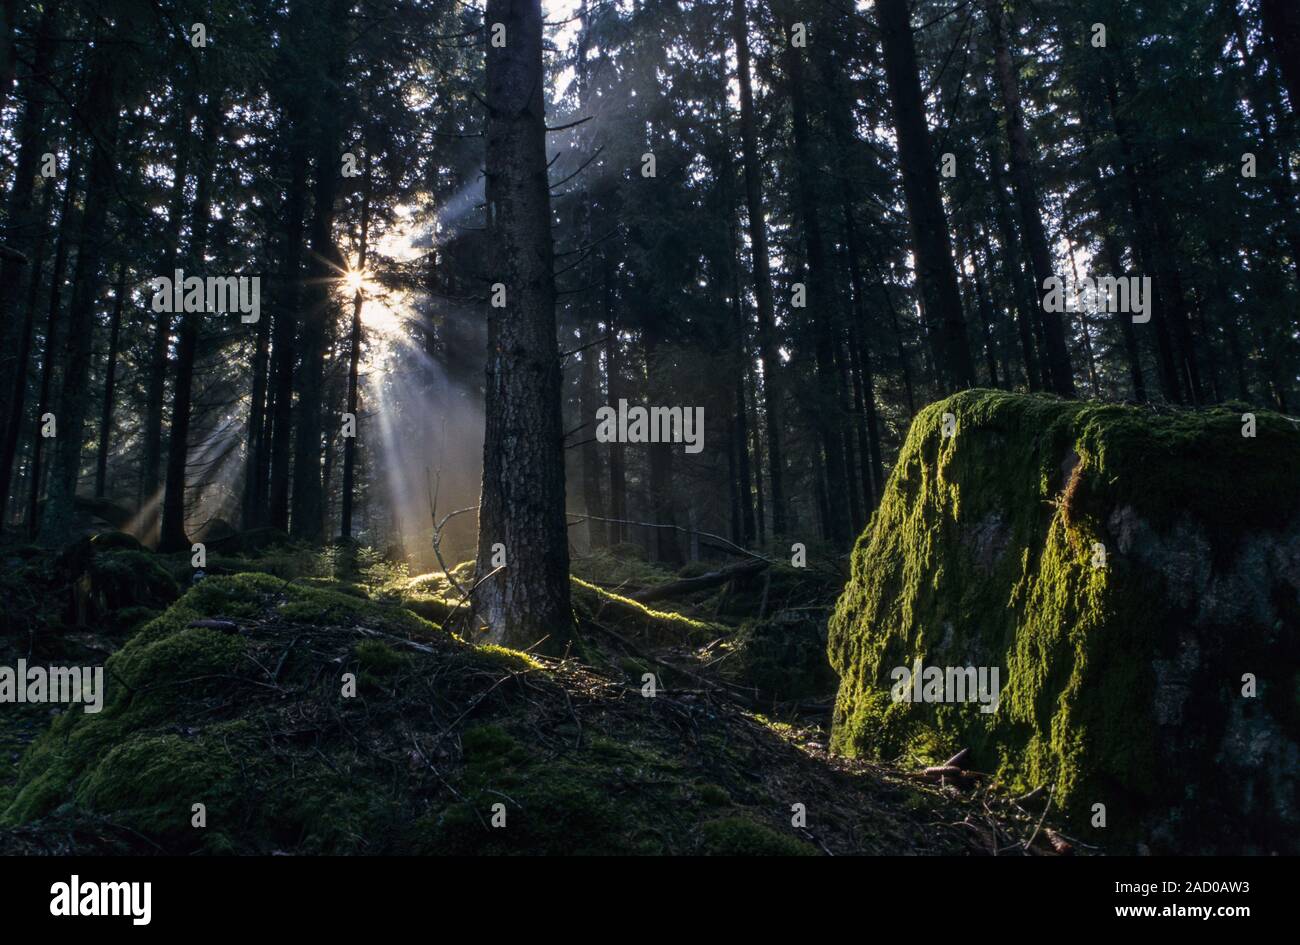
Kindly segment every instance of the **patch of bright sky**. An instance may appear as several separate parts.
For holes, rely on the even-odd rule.
[[[545,25],[545,36],[564,55],[575,41],[581,26],[581,21],[577,18],[581,8],[581,0],[542,0],[542,8]],[[575,72],[571,65],[551,72],[551,96],[558,99],[574,80]],[[595,0],[588,0],[589,7]]]

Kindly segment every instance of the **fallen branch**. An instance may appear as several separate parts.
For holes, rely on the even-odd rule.
[[[642,590],[630,595],[630,599],[643,603],[686,594],[726,583],[737,578],[759,573],[769,568],[769,562],[762,559],[754,559],[740,564],[694,577],[686,578]]]
[[[671,529],[689,535],[698,535],[720,543],[727,548],[741,555],[766,561],[771,563],[772,559],[749,550],[721,536],[711,533],[687,528],[673,524],[663,524],[590,515],[585,515],[567,524],[569,528],[587,521],[596,521],[615,524],[630,525],[647,528]]]

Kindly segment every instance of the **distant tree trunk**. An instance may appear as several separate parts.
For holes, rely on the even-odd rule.
[[[672,489],[673,452],[675,444],[664,442],[647,443],[648,463],[648,492],[650,507],[650,520],[657,525],[666,526],[652,529],[650,535],[654,552],[653,560],[676,567],[685,563],[677,531],[677,510]],[[647,387],[659,374],[660,342],[653,322],[642,333],[642,343],[645,365]]]
[[[765,491],[762,471],[763,467],[762,439],[759,433],[759,426],[756,405],[757,396],[754,390],[754,371],[748,365],[745,376],[745,408],[748,419],[748,426],[751,432],[751,444],[753,460],[755,507],[758,544],[763,545],[767,541]]]
[[[846,537],[850,542],[860,534],[865,524],[865,516],[871,507],[870,486],[864,484],[869,474],[869,453],[855,455],[856,435],[863,430],[863,405],[860,379],[856,376],[851,354],[845,344],[845,331],[842,327],[836,334],[834,342],[834,363],[839,385],[845,399],[840,411],[841,423],[836,433],[843,443],[844,468],[843,475],[849,503],[849,522],[851,526]]]
[[[759,353],[763,366],[764,409],[766,425],[773,535],[783,535],[786,530],[786,500],[784,488],[781,413],[780,361],[775,338],[775,319],[765,214],[763,205],[762,172],[759,160],[750,69],[748,26],[744,0],[732,0],[732,23],[737,53],[737,77],[739,89],[743,159],[755,296],[757,300]]]
[[[56,187],[52,184],[46,188],[39,216],[40,230],[30,256],[31,271],[27,280],[27,295],[16,342],[15,369],[10,380],[10,396],[0,433],[0,530],[3,529],[14,483],[12,477],[17,447],[24,421],[28,378],[36,313],[49,232],[49,219]]]
[[[1272,59],[1281,72],[1290,101],[1290,111],[1294,117],[1300,107],[1300,6],[1293,0],[1260,0],[1260,12],[1264,31],[1268,39]]]
[[[990,24],[995,56],[995,65],[1005,116],[1005,124],[1011,160],[1011,177],[1019,208],[1023,234],[1028,248],[1034,276],[1037,314],[1042,323],[1047,367],[1051,380],[1051,390],[1064,397],[1075,397],[1075,387],[1062,314],[1044,311],[1041,301],[1048,280],[1054,277],[1051,255],[1043,220],[1043,209],[1039,201],[1020,93],[1002,12],[1002,0],[986,0],[986,10]]]
[[[988,153],[990,172],[990,185],[994,192],[993,210],[1002,250],[1001,263],[1003,280],[1012,296],[1017,330],[1028,390],[1034,392],[1050,387],[1047,362],[1038,358],[1039,350],[1045,346],[1042,336],[1042,324],[1036,315],[1041,306],[1040,298],[1027,283],[1022,266],[1019,237],[1008,205],[1006,191],[1003,183],[1001,154],[996,147],[990,146]],[[985,233],[984,253],[988,258],[992,258],[991,250]]]
[[[156,312],[150,365],[146,389],[146,411],[143,434],[143,468],[141,482],[141,500],[149,514],[145,525],[150,541],[156,536],[158,523],[155,500],[160,500],[165,384],[168,373],[168,353],[173,324],[173,312]],[[195,112],[197,79],[191,75],[185,80],[174,133],[174,161],[172,186],[168,206],[168,219],[161,274],[172,279],[180,257],[180,247],[183,234],[183,216],[187,201],[186,189],[192,140],[191,123]]]
[[[749,452],[749,422],[745,393],[747,363],[749,359],[748,336],[741,278],[741,264],[738,254],[740,244],[738,223],[734,216],[729,221],[727,262],[730,276],[733,308],[733,351],[732,430],[736,460],[737,513],[741,536],[738,542],[748,547],[756,538],[751,466]]]
[[[864,515],[868,520],[881,492],[882,473],[874,374],[871,365],[870,325],[861,257],[862,250],[855,214],[858,199],[853,183],[851,156],[862,148],[854,127],[852,89],[846,89],[843,44],[852,34],[855,18],[830,7],[827,12],[830,42],[814,44],[814,58],[826,93],[822,99],[834,149],[834,172],[839,181],[837,198],[843,223],[843,254],[849,276],[851,317],[848,326],[848,365],[853,397],[854,428],[852,434],[846,433],[846,443],[856,435]],[[900,365],[906,374],[906,363]],[[906,381],[910,392],[909,376]]]
[[[1103,58],[1104,89],[1116,135],[1134,227],[1132,244],[1137,251],[1143,270],[1155,274],[1152,322],[1156,338],[1160,382],[1164,396],[1170,403],[1182,403],[1184,389],[1170,328],[1175,318],[1174,308],[1181,303],[1167,279],[1168,273],[1158,244],[1159,234],[1143,188],[1134,133],[1121,107],[1118,85],[1109,54]]]
[[[110,448],[116,392],[116,372],[119,350],[120,330],[125,297],[127,293],[125,264],[119,264],[117,277],[113,312],[110,323],[110,339],[105,368],[105,384],[99,431],[95,486],[95,498],[103,498],[106,493],[107,464]]]
[[[333,227],[340,170],[338,164],[339,145],[342,139],[341,87],[346,60],[346,24],[349,0],[330,0],[322,54],[326,59],[323,93],[316,124],[316,160],[312,218],[309,237],[311,251],[307,289],[299,342],[300,363],[294,385],[298,396],[294,447],[292,507],[289,534],[303,541],[318,542],[323,538],[324,506],[322,467],[323,376],[328,322],[333,311],[333,290],[343,263],[333,239]]]
[[[352,318],[349,342],[349,366],[346,410],[359,425],[359,363],[362,334],[361,314],[364,301],[362,287],[358,286],[354,296]],[[340,537],[347,542],[352,539],[353,510],[355,482],[356,436],[344,438],[343,474]],[[358,272],[364,272],[367,262],[368,239],[371,199],[371,181],[369,163],[369,150],[367,146],[366,155],[365,180],[357,268]]]
[[[793,45],[791,20],[783,24],[787,38],[784,60],[791,102],[797,200],[807,263],[807,295],[811,308],[818,387],[824,395],[823,408],[818,410],[814,419],[824,450],[828,494],[838,503],[850,495],[844,442],[841,430],[844,410],[844,393],[835,359],[839,320],[826,259],[817,193],[819,170],[815,165],[805,92],[803,51]],[[838,514],[828,509],[827,529],[830,540],[839,546],[848,542],[851,515]]]
[[[253,359],[245,470],[241,512],[242,527],[246,530],[266,524],[266,477],[269,466],[269,438],[266,434],[268,399],[268,370],[270,331],[270,317],[261,317],[257,323],[255,347]]]
[[[586,515],[591,516],[585,524],[589,551],[607,545],[608,531],[606,522],[597,520],[607,517],[602,489],[600,446],[594,435],[594,420],[601,396],[599,373],[600,346],[596,340],[600,332],[590,313],[590,294],[582,293],[579,311],[579,338],[582,345],[579,384],[579,410],[581,423],[593,425],[581,427],[582,442],[579,447],[583,502]],[[579,8],[579,28],[576,68],[579,107],[586,113],[590,106],[587,57],[591,36],[587,0],[581,0]],[[575,228],[584,246],[592,244],[592,203],[584,175],[576,210]],[[591,140],[578,130],[578,146],[588,150],[591,146]],[[585,267],[587,282],[595,282],[594,265],[590,261]]]
[[[1268,119],[1270,102],[1280,111],[1276,99],[1276,85],[1258,79],[1258,64],[1249,43],[1244,22],[1235,3],[1227,0],[1223,4],[1227,9],[1234,42],[1240,54],[1246,73],[1246,88],[1261,145],[1260,164],[1277,208],[1285,245],[1289,253],[1298,287],[1300,284],[1300,219],[1297,215],[1287,156],[1280,154],[1279,144]],[[1293,51],[1300,55],[1300,46]]]
[[[998,346],[995,324],[997,320],[993,307],[982,263],[975,248],[973,239],[970,239],[970,253],[975,291],[984,331],[986,355],[991,384],[996,388],[1004,386],[998,372]]]
[[[290,132],[289,152],[290,174],[286,204],[280,299],[273,329],[270,389],[269,486],[268,521],[272,527],[287,532],[289,527],[293,412],[293,383],[297,352],[297,311],[301,295],[300,278],[309,162],[304,119],[296,119]]]
[[[545,139],[544,77],[541,0],[487,0],[486,24],[504,24],[506,44],[487,48],[486,196],[491,279],[506,287],[506,307],[489,307],[483,476],[479,516],[476,613],[489,625],[492,639],[514,646],[532,646],[545,638],[547,651],[563,651],[572,633],[561,411],[561,369],[556,335],[554,261]],[[495,544],[504,551],[504,568],[492,577]]]
[[[17,253],[5,253],[0,264],[0,330],[4,348],[0,353],[0,392],[13,390],[15,377],[25,379],[28,365],[14,354],[22,344],[15,333],[19,328],[18,309],[24,285],[40,276],[33,250],[44,237],[45,220],[32,214],[38,162],[49,146],[43,138],[46,92],[37,85],[48,75],[54,54],[60,3],[48,3],[39,23],[33,55],[32,73],[23,84],[26,97],[15,133],[17,141],[17,160],[9,193],[6,221],[0,241]],[[8,69],[0,96],[0,108],[13,76],[13,60],[7,56],[10,37],[0,34],[0,68]],[[13,404],[0,418],[0,429],[22,419],[20,407],[15,422]],[[0,510],[8,500],[8,473],[1,473],[4,488],[0,492]],[[8,17],[0,11],[0,31],[13,29],[11,8]]]
[[[1091,339],[1091,331],[1084,308],[1080,306],[1077,312],[1080,335],[1083,345],[1089,381],[1094,397],[1100,397],[1100,384]],[[1074,246],[1067,238],[1067,250],[1070,262],[1072,275],[1076,285],[1080,285],[1080,277],[1077,265]],[[1070,223],[1067,219],[1066,226]]]
[[[1094,114],[1083,93],[1078,94],[1081,138],[1084,158],[1093,193],[1093,199],[1103,246],[1103,253],[1112,276],[1119,278],[1125,275],[1122,250],[1111,219],[1100,163],[1096,154]],[[1122,337],[1135,399],[1144,403],[1148,398],[1141,361],[1140,349],[1130,313],[1118,313],[1117,317]]]
[[[907,0],[876,0],[876,10],[882,43],[915,259],[918,292],[941,389],[951,392],[975,386],[975,376],[957,282],[947,218],[940,195],[938,172],[928,130]]]
[[[45,80],[54,57],[61,3],[47,3],[37,28],[30,80],[24,83],[26,98],[17,128],[18,159],[9,191],[8,215],[5,219],[4,237],[0,241],[18,252],[6,253],[0,267],[0,336],[4,342],[4,351],[0,351],[0,390],[9,395],[0,414],[0,529],[4,528],[4,512],[9,505],[9,492],[27,388],[27,357],[31,355],[32,304],[18,318],[18,301],[26,296],[22,286],[39,285],[48,221],[48,194],[38,219],[30,212],[36,184],[36,166],[48,145],[42,138],[45,121],[45,94],[34,85]],[[12,39],[14,4],[8,0],[0,12],[0,68],[5,83],[0,93],[0,109],[13,77]]]
[[[1219,237],[1209,236],[1207,240],[1212,260],[1212,283],[1214,298],[1223,314],[1222,321],[1229,352],[1237,398],[1250,402],[1253,396],[1247,374],[1245,353],[1239,320],[1241,314],[1238,307],[1230,297],[1224,281],[1224,273],[1230,271],[1230,261],[1233,254],[1223,243]]]
[[[617,331],[614,315],[614,278],[613,269],[607,256],[602,256],[603,285],[602,290],[604,314],[607,402],[616,408],[622,394]],[[620,442],[610,443],[609,474],[610,486],[609,519],[627,520],[626,475],[626,455],[624,445]],[[620,521],[610,521],[609,526],[609,544],[615,545],[626,541],[626,526]]]
[[[47,503],[38,538],[47,547],[58,547],[73,537],[76,524],[75,503],[90,394],[86,380],[90,372],[94,324],[93,311],[98,295],[103,239],[116,162],[116,145],[119,122],[117,52],[102,43],[93,51],[85,113],[93,143],[79,241],[79,250],[72,288],[66,365],[56,414],[58,426]]]
[[[588,333],[579,336],[590,347],[586,347],[581,353],[582,358],[579,381],[579,402],[582,421],[593,426],[581,429],[583,441],[579,448],[582,477],[583,504],[586,514],[597,519],[606,518],[603,491],[601,485],[601,470],[598,444],[594,436],[594,417],[599,406],[600,392],[598,365],[600,348],[592,341],[587,341]],[[593,520],[586,522],[589,547],[595,549],[606,544],[607,533],[604,522]]]
[[[62,289],[66,276],[68,256],[68,240],[72,225],[75,194],[81,174],[82,157],[79,147],[74,142],[68,171],[65,179],[58,222],[58,235],[52,272],[37,405],[30,473],[30,491],[28,499],[27,528],[30,537],[36,537],[40,523],[39,504],[42,482],[42,458],[45,438],[41,434],[41,418],[47,413],[52,392],[54,367],[59,351],[59,326],[61,309]]]
[[[12,401],[9,405],[9,421],[5,423],[3,445],[0,449],[0,498],[0,529],[4,526],[9,510],[9,500],[18,489],[12,478],[14,460],[18,451],[18,439],[21,434],[27,400],[27,368],[31,359],[32,334],[36,325],[36,306],[39,302],[42,271],[45,264],[45,250],[49,242],[49,214],[55,202],[55,186],[48,185],[39,211],[42,224],[31,259],[31,276],[27,281],[27,300],[23,306],[21,330],[19,328],[17,363],[24,366],[13,378]]]
[[[190,542],[186,529],[186,492],[193,377],[203,311],[187,311],[182,315],[178,347],[172,415],[168,441],[166,474],[158,548],[162,553],[189,550]],[[202,124],[203,155],[198,175],[187,262],[190,269],[201,270],[207,241],[218,143],[222,122],[221,92],[211,91],[209,95]]]

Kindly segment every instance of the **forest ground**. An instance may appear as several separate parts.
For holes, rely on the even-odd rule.
[[[439,626],[455,624],[469,637],[451,578],[467,576],[469,565],[415,577],[380,557],[275,545],[237,554],[214,553],[198,583],[186,557],[156,555],[110,535],[56,559],[29,546],[7,547],[2,664],[99,665],[111,654],[107,708],[97,716],[40,705],[4,705],[0,722],[0,851],[11,853],[485,853],[1054,854],[1068,843],[1038,802],[1016,802],[992,784],[959,775],[962,790],[905,759],[884,763],[839,758],[826,751],[836,681],[825,660],[825,617],[843,581],[838,569],[754,565],[735,579],[642,605],[625,595],[655,597],[671,584],[713,572],[727,563],[691,563],[678,574],[644,562],[630,546],[574,559],[574,597],[580,643],[563,659],[476,645]],[[205,800],[211,826],[190,830],[190,803]],[[358,677],[358,698],[340,700],[338,678],[346,670]],[[509,830],[488,827],[493,803],[505,804]],[[647,674],[655,676],[655,695],[645,695]],[[807,825],[793,824],[801,804]]]

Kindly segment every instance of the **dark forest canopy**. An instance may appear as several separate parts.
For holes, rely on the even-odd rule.
[[[1289,0],[843,0],[546,0],[536,48],[536,3],[445,0],[49,0],[5,5],[0,27],[0,382],[3,386],[2,528],[55,546],[73,536],[89,511],[167,550],[266,526],[311,543],[345,537],[431,567],[433,523],[449,515],[440,548],[450,562],[478,556],[481,579],[497,544],[561,575],[568,563],[545,550],[640,542],[653,560],[677,565],[719,543],[824,542],[842,551],[867,522],[913,414],[938,397],[972,386],[1187,407],[1232,401],[1288,412],[1300,402],[1300,216],[1296,196],[1299,32]],[[621,402],[704,411],[703,445],[601,441],[596,412]],[[178,273],[204,281],[192,304],[162,305],[153,280]],[[560,613],[568,597],[527,604]]]

